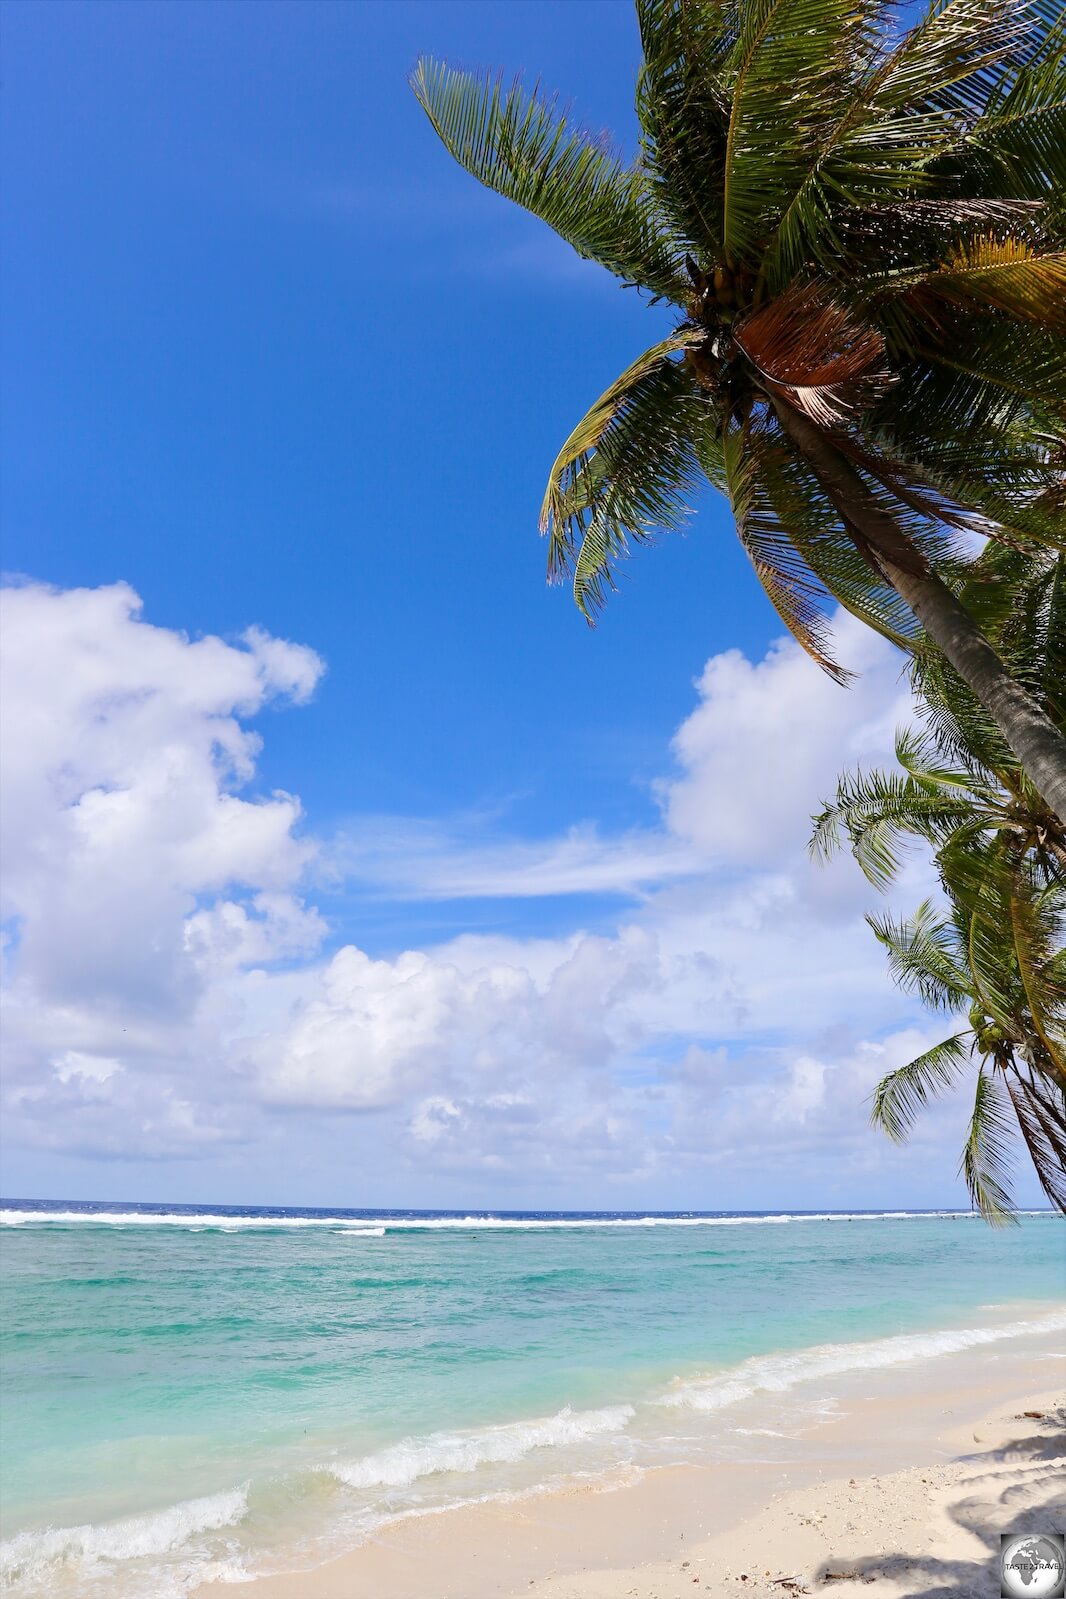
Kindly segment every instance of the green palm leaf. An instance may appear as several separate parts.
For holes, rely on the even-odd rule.
[[[991,1225],[1004,1225],[1013,1220],[1010,1188],[1011,1146],[1011,1130],[1002,1088],[993,1073],[983,1070],[978,1076],[973,1111],[959,1169],[965,1180],[974,1205]]]
[[[1029,50],[1021,60],[1005,61],[998,81],[991,89],[983,113],[967,133],[955,176],[968,192],[994,185],[1001,195],[1042,195],[1060,212],[1066,187],[1066,16],[1057,0],[1036,0],[1026,8],[1033,23]]]
[[[853,0],[752,0],[738,10],[737,38],[725,69],[731,92],[722,175],[722,241],[725,260],[731,266],[759,263],[764,235],[773,228],[811,170],[832,125],[857,44],[856,33],[866,19]]]
[[[955,1087],[970,1060],[969,1033],[958,1033],[947,1038],[881,1079],[874,1092],[870,1120],[898,1144],[905,1141],[917,1117],[930,1101]]]
[[[571,432],[552,465],[540,517],[540,532],[552,534],[548,570],[553,573],[559,561],[560,546],[573,544],[568,534],[573,527],[576,512],[590,502],[574,494],[575,487],[609,430],[630,412],[650,386],[646,379],[664,375],[669,389],[683,373],[670,359],[696,340],[693,333],[680,332],[653,346],[628,367],[600,397]]]
[[[936,173],[935,160],[954,151],[967,127],[960,114],[960,101],[979,104],[991,88],[997,64],[1036,30],[1013,0],[950,0],[945,4],[931,6],[924,19],[891,50],[874,52],[863,62],[851,94],[840,99],[836,115],[807,177],[783,212],[764,270],[774,289],[785,285],[812,255],[831,277],[844,280],[873,262],[846,250],[850,214],[879,206],[943,198],[945,186]]]
[[[508,88],[497,78],[468,74],[427,58],[419,62],[411,79],[414,92],[442,141],[460,164],[483,184],[543,219],[583,256],[596,260],[625,281],[643,285],[664,298],[683,304],[688,293],[676,248],[649,216],[646,182],[640,169],[626,169],[605,146],[572,125],[554,102],[526,93],[517,80]]]
[[[572,573],[575,598],[585,617],[591,621],[614,585],[613,566],[627,554],[631,540],[639,543],[657,532],[683,527],[704,474],[715,471],[710,457],[716,446],[708,435],[714,423],[686,365],[670,358],[687,343],[683,334],[653,348],[616,381],[577,426],[555,460],[542,509],[541,527],[549,537],[549,578],[555,582]]]
[[[835,798],[816,818],[811,851],[825,859],[847,843],[870,881],[883,890],[896,877],[907,853],[922,844],[931,850],[948,910],[941,912],[926,904],[910,922],[874,921],[874,929],[888,948],[893,977],[933,1009],[968,1010],[971,1030],[882,1082],[875,1096],[874,1118],[895,1140],[905,1137],[926,1099],[947,1087],[967,1057],[983,1063],[975,1127],[966,1150],[974,1199],[993,1219],[1001,1219],[1009,1194],[988,1148],[988,1103],[994,1102],[996,1128],[1005,1136],[1011,1112],[1047,1196],[1066,1211],[1066,832],[1011,758],[965,686],[934,655],[918,652],[913,675],[925,698],[922,727],[901,729],[895,742],[900,771],[843,774]],[[1055,663],[1051,681],[1059,686],[1063,557],[1024,548],[990,546],[966,574],[969,602],[1022,677],[1062,721],[1062,709],[1047,691],[1049,665]]]
[[[890,916],[865,918],[875,934],[888,951],[890,969],[894,978],[905,991],[916,992],[930,1009],[952,1011],[967,1001],[970,996],[967,971],[950,922],[936,913],[930,901],[925,901],[910,920],[895,923]]]
[[[736,42],[737,8],[726,0],[636,0],[644,58],[637,89],[638,112],[643,132],[642,147],[645,169],[657,209],[677,235],[688,240],[702,262],[716,260],[722,245],[722,184],[731,101],[721,72]]]
[[[922,306],[925,297],[964,307],[985,306],[1050,329],[1066,330],[1066,251],[1041,252],[1031,247],[1024,238],[977,237],[928,273],[898,278],[893,285],[895,292],[905,292],[913,305]]]
[[[1008,1076],[1006,1085],[1023,1137],[1044,1192],[1059,1211],[1066,1212],[1066,1123],[1062,1088],[1050,1088],[1035,1080],[1026,1081]]]
[[[748,444],[761,495],[782,534],[816,580],[810,589],[811,599],[817,598],[825,613],[834,601],[903,649],[915,649],[919,635],[913,615],[888,583],[877,582],[853,537],[827,499],[823,489],[808,466],[774,422],[769,417],[762,425],[749,429]]]

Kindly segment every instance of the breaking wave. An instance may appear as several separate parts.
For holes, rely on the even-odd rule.
[[[252,1229],[326,1228],[357,1236],[382,1236],[386,1230],[383,1222],[364,1225],[360,1219],[341,1216],[231,1215],[220,1213],[176,1213],[129,1211],[38,1211],[6,1209],[0,1212],[0,1224],[15,1226],[38,1224],[74,1225],[79,1224],[124,1227],[175,1227],[199,1231],[206,1230],[238,1231]]]
[[[512,1464],[538,1449],[559,1448],[581,1443],[595,1436],[623,1432],[636,1412],[627,1404],[586,1411],[574,1411],[567,1407],[551,1417],[487,1427],[467,1432],[439,1433],[407,1440],[351,1462],[335,1462],[326,1468],[334,1477],[351,1488],[405,1487],[422,1478],[440,1473],[472,1472],[482,1465]]]
[[[4,1588],[14,1581],[45,1584],[60,1571],[89,1572],[103,1564],[151,1558],[174,1553],[200,1535],[237,1525],[248,1511],[246,1487],[179,1503],[157,1512],[146,1513],[111,1522],[20,1532],[0,1545],[0,1574]]]
[[[820,1345],[793,1353],[753,1357],[728,1370],[705,1378],[678,1380],[674,1387],[658,1398],[655,1403],[707,1412],[734,1405],[763,1392],[783,1392],[808,1381],[855,1371],[880,1369],[951,1353],[1013,1337],[1035,1335],[1066,1329],[1066,1314],[1055,1313],[1041,1318],[986,1327],[964,1328],[902,1335],[866,1342]]]

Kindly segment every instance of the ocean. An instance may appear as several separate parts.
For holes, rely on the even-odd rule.
[[[872,1373],[921,1367],[957,1350],[1042,1347],[1064,1326],[1063,1219],[1029,1212],[1015,1228],[995,1232],[967,1213],[707,1214],[446,1213],[93,1204],[0,1200],[0,1381],[2,1565],[5,1592],[34,1599],[64,1591],[110,1599],[176,1599],[209,1575],[232,1580],[329,1556],[397,1516],[500,1494],[527,1494],[578,1476],[625,1478],[659,1463],[788,1455],[794,1428],[834,1414]]]

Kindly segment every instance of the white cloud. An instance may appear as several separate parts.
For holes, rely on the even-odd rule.
[[[250,959],[262,962],[312,950],[321,938],[322,922],[294,893],[314,848],[296,835],[300,804],[291,794],[242,795],[254,777],[259,738],[240,722],[276,700],[306,701],[323,669],[314,652],[251,629],[236,646],[212,637],[196,640],[144,623],[133,590],[120,584],[96,590],[55,591],[36,584],[10,588],[2,593],[3,873],[2,912],[9,939],[6,1032],[8,1068],[18,1082],[38,1080],[49,1058],[62,1061],[52,1082],[59,1107],[88,1082],[110,1078],[85,1066],[92,1060],[139,1062],[141,1071],[160,1073],[159,1091],[165,1098],[193,1061],[216,1058],[219,974]],[[190,1137],[196,1119],[182,1114],[175,1125]]]
[[[322,970],[308,999],[296,1004],[288,1027],[250,1042],[246,1058],[257,1073],[261,1091],[269,1102],[365,1109],[393,1104],[425,1087],[455,1081],[497,1084],[603,1064],[643,1035],[634,1010],[641,993],[660,976],[656,940],[631,927],[612,938],[584,936],[528,948],[517,942],[505,950],[494,940],[460,939],[431,952],[409,951],[392,960],[373,960],[354,946],[343,947]]]
[[[806,847],[810,814],[821,797],[833,793],[837,773],[848,766],[890,759],[894,726],[910,717],[910,698],[899,654],[851,616],[839,616],[833,630],[840,657],[860,675],[846,692],[812,665],[791,642],[776,643],[757,664],[734,649],[709,660],[698,683],[700,704],[681,726],[672,743],[682,774],[660,786],[666,822],[671,835],[690,844],[707,864],[765,868],[796,856]]]
[[[537,840],[485,838],[492,820],[476,816],[446,825],[408,818],[362,818],[342,835],[331,853],[334,864],[346,876],[397,899],[430,900],[485,898],[536,898],[597,893],[632,896],[648,886],[691,875],[701,862],[690,846],[656,829],[633,830],[615,838],[603,838],[593,824],[576,825],[559,837]]]
[[[102,1083],[123,1070],[121,1063],[115,1059],[68,1049],[52,1063],[54,1071],[61,1082],[66,1083],[76,1077],[95,1082]]]
[[[672,1183],[715,1180],[717,1203],[759,1203],[739,1196],[768,1166],[798,1184],[794,1204],[832,1171],[918,1174],[919,1167],[868,1132],[866,1100],[875,1077],[926,1037],[893,987],[860,915],[871,896],[850,861],[822,871],[806,859],[808,818],[848,760],[888,760],[893,727],[909,709],[894,652],[846,618],[839,627],[841,651],[864,675],[848,693],[827,682],[792,644],[775,645],[759,663],[732,652],[710,661],[697,684],[697,705],[673,738],[674,769],[655,789],[662,820],[613,839],[580,820],[559,840],[476,840],[468,827],[372,820],[325,852],[303,833],[299,800],[255,788],[259,739],[246,722],[272,702],[305,703],[323,672],[313,651],[252,629],[233,643],[151,627],[127,586],[63,592],[29,584],[3,593],[4,877],[8,1138],[39,1149],[120,1158],[203,1158],[242,1141],[268,1149],[279,1125],[314,1128],[326,1112],[363,1112],[376,1155],[400,1163],[423,1193],[449,1173],[595,1203],[665,1202]],[[326,922],[308,898],[308,869],[324,855],[399,899],[613,892],[637,900],[623,920],[550,938],[468,935],[392,957],[349,943],[325,956]],[[936,1117],[918,1140],[945,1136]]]

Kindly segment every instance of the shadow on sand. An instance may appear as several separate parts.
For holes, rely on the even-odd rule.
[[[960,1457],[969,1469],[960,1487],[960,1496],[946,1508],[951,1520],[986,1545],[987,1560],[950,1560],[887,1552],[824,1562],[815,1577],[816,1589],[829,1593],[845,1576],[853,1582],[872,1583],[889,1578],[904,1586],[909,1599],[1000,1599],[999,1557],[1001,1534],[1061,1532],[1066,1528],[1066,1472],[1062,1469],[1066,1448],[1066,1408],[1049,1411],[1034,1423],[1039,1430],[1006,1446]],[[1003,1486],[1002,1468],[1010,1468],[1010,1480]]]

